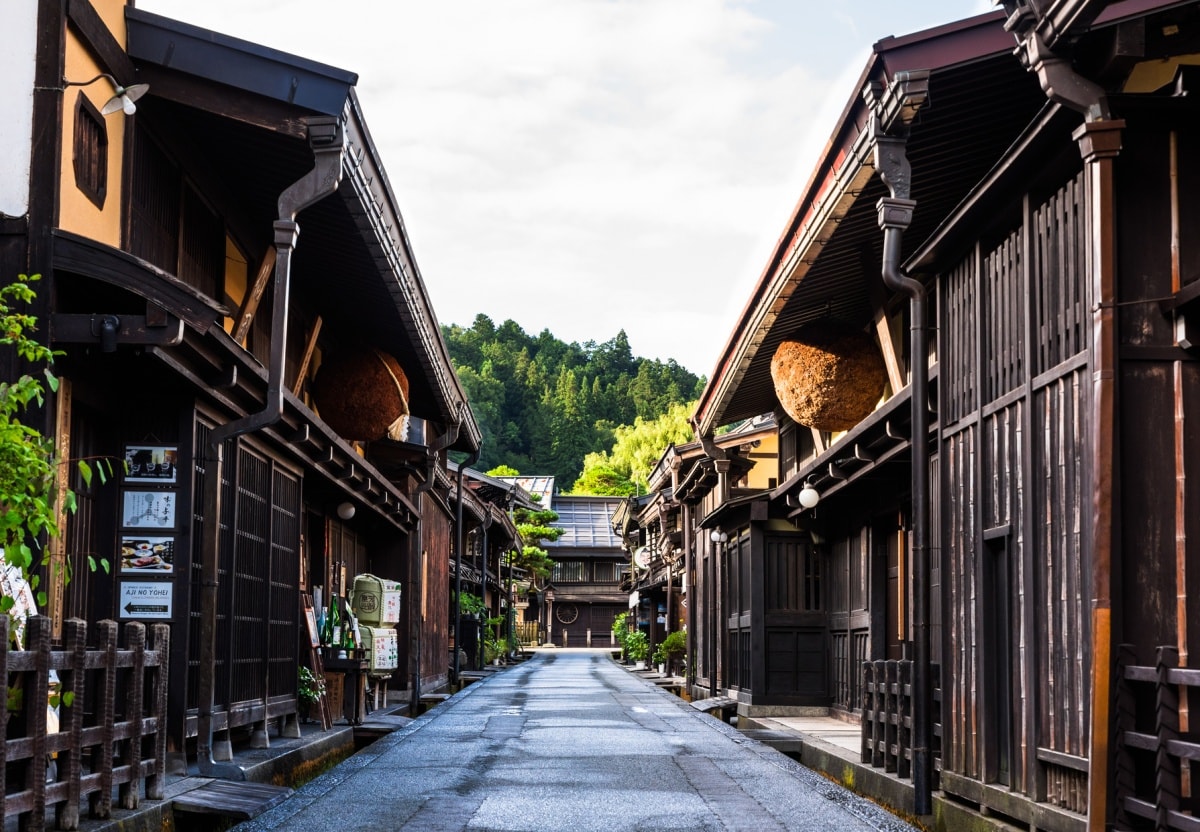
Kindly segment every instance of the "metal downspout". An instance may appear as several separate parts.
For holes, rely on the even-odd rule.
[[[343,126],[337,118],[312,118],[307,126],[309,144],[314,154],[314,168],[280,194],[277,205],[277,219],[274,224],[274,242],[277,253],[273,279],[272,325],[267,394],[263,410],[215,427],[210,433],[205,451],[201,569],[198,719],[197,754],[201,775],[243,780],[244,771],[231,763],[218,764],[214,761],[212,716],[215,703],[216,634],[224,442],[273,424],[281,418],[284,405],[284,377],[288,324],[291,256],[300,230],[295,220],[299,212],[336,191],[341,179],[344,144]]]
[[[915,200],[910,199],[911,168],[905,154],[906,138],[884,135],[876,120],[872,126],[875,142],[875,166],[891,193],[877,202],[878,222],[884,233],[882,277],[886,287],[910,298],[910,371],[912,516],[913,530],[912,561],[913,598],[912,613],[913,645],[913,733],[912,764],[914,791],[914,814],[932,815],[932,721],[930,610],[931,600],[929,549],[929,444],[927,314],[926,290],[922,282],[902,274],[899,268],[903,233],[911,223]]]
[[[415,535],[417,545],[415,571],[416,594],[418,606],[414,610],[414,615],[420,615],[420,601],[424,596],[425,589],[424,585],[423,562],[424,553],[423,526],[424,507],[421,503],[421,496],[432,488],[435,482],[435,473],[439,454],[457,440],[462,420],[461,410],[466,405],[461,403],[457,420],[451,424],[446,432],[428,449],[426,479],[413,491],[417,501],[418,514]],[[419,709],[421,690],[421,660],[423,625],[423,619],[416,622],[415,631],[415,647],[412,659],[412,688],[410,702],[410,713],[416,715]]]
[[[457,683],[460,670],[459,653],[459,648],[461,644],[461,628],[460,624],[461,608],[460,598],[461,586],[461,567],[463,556],[463,483],[464,469],[478,460],[480,454],[478,448],[458,467],[457,484],[456,523],[455,546],[455,590],[453,616],[455,639],[455,646],[453,664],[453,681]]]

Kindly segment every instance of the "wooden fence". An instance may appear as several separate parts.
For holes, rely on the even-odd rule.
[[[1188,732],[1187,704],[1200,705],[1200,669],[1179,667],[1179,652],[1175,647],[1161,646],[1157,648],[1155,666],[1139,666],[1133,648],[1122,644],[1118,656],[1118,670],[1115,793],[1116,829],[1121,830],[1185,830],[1193,832],[1200,829],[1200,743],[1194,724]]]
[[[25,649],[0,651],[0,675],[6,679],[10,694],[20,697],[20,707],[0,717],[0,770],[4,772],[5,794],[0,809],[0,826],[16,815],[23,830],[46,829],[48,808],[54,808],[54,829],[78,829],[83,799],[87,800],[90,817],[107,818],[111,812],[115,788],[120,808],[137,809],[143,789],[147,799],[162,799],[165,772],[169,629],[166,624],[153,625],[148,645],[145,624],[127,622],[123,628],[123,649],[117,649],[118,623],[104,620],[95,625],[93,648],[87,648],[86,622],[73,618],[64,623],[63,650],[51,650],[51,619],[37,615],[26,620]],[[50,670],[57,672],[59,731],[49,733]],[[0,641],[9,645],[9,617],[0,614]]]
[[[912,682],[913,662],[908,660],[877,660],[862,663],[863,683],[861,762],[882,769],[904,779],[912,779]],[[933,697],[931,754],[934,768],[934,785],[936,789],[936,772],[940,770],[941,755],[940,750],[941,726],[938,704],[940,700],[939,667],[935,665],[931,668]]]

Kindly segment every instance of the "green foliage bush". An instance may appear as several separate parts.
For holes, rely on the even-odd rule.
[[[626,654],[630,660],[636,662],[641,661],[645,661],[649,653],[649,643],[647,635],[644,631],[638,630],[632,630],[626,636],[624,646]]]
[[[686,653],[686,637],[684,632],[679,629],[668,634],[656,647],[651,661],[655,664],[666,664]]]

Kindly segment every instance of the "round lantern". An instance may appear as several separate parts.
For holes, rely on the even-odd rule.
[[[771,372],[777,398],[785,411],[798,424],[826,431],[840,431],[852,428],[873,411],[883,392],[887,379],[886,369],[875,341],[864,331],[835,320],[826,319],[807,325],[779,345],[771,361]]]

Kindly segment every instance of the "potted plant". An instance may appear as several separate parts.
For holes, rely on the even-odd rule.
[[[653,658],[654,664],[659,665],[664,673],[669,673],[673,668],[674,663],[686,653],[686,636],[683,630],[677,630],[668,634],[656,647]]]
[[[300,665],[298,669],[298,681],[297,696],[301,709],[300,715],[303,722],[310,721],[312,710],[325,693],[324,679],[318,677],[307,667]]]
[[[628,622],[629,612],[622,612],[615,617],[611,629],[614,642],[621,647],[622,661],[627,663],[629,659],[626,646],[626,638],[630,632]]]
[[[628,658],[635,663],[635,669],[644,669],[646,660],[649,654],[649,645],[648,638],[645,632],[640,630],[635,630],[628,633],[625,639],[625,648]]]

